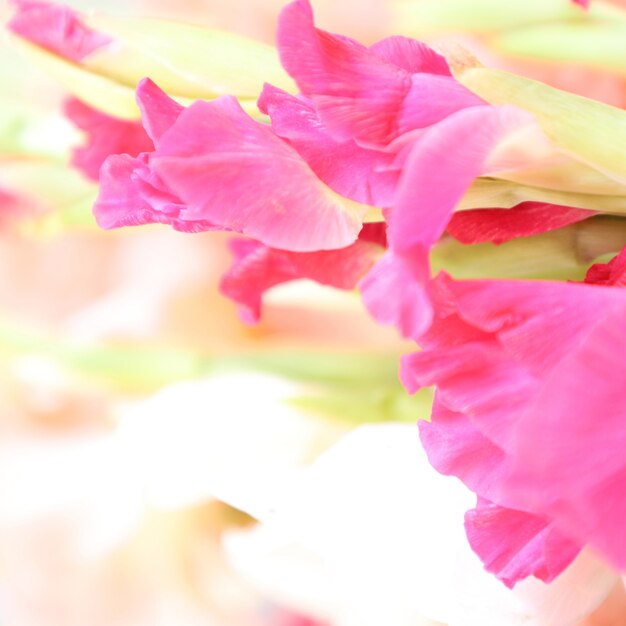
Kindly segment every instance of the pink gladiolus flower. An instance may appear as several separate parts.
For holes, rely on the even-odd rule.
[[[392,37],[368,48],[349,38],[328,33],[314,27],[312,10],[308,0],[295,0],[284,9],[280,17],[278,32],[278,47],[282,64],[294,79],[302,93],[313,101],[323,123],[330,132],[343,139],[356,139],[363,143],[385,145],[410,130],[425,128],[464,108],[484,104],[482,100],[460,85],[451,75],[445,59],[427,46],[417,41],[401,37]]]
[[[335,250],[299,253],[270,248],[257,241],[246,239],[234,239],[230,244],[235,257],[235,263],[222,279],[220,287],[222,293],[237,303],[242,320],[247,323],[255,323],[260,319],[262,294],[273,286],[293,280],[305,278],[343,290],[352,290],[373,265],[384,250],[385,242],[384,224],[365,224],[357,242],[348,247]]]
[[[389,239],[390,249],[384,262],[378,264],[363,281],[361,287],[365,304],[375,319],[384,324],[395,324],[404,336],[418,338],[430,325],[432,318],[428,282],[430,271],[427,254],[443,233],[457,203],[475,178],[486,172],[490,156],[500,142],[511,133],[535,124],[531,115],[513,107],[476,106],[464,109],[428,129],[415,144],[406,160],[389,220]]]
[[[169,97],[150,80],[147,79],[139,83],[137,90],[137,101],[141,114],[143,127],[156,146],[158,146],[162,136],[172,127],[184,109],[184,107],[180,105],[174,100]]]
[[[497,107],[484,103],[453,78],[444,57],[418,41],[392,36],[368,48],[352,40],[316,29],[308,0],[295,0],[281,13],[278,41],[282,62],[302,91],[297,97],[266,84],[258,107],[271,118],[271,129],[252,120],[230,99],[195,104],[185,110],[147,80],[137,90],[143,126],[156,148],[135,157],[112,156],[103,167],[100,196],[93,210],[100,225],[106,228],[154,222],[165,223],[185,232],[220,229],[246,233],[267,247],[296,253],[345,248],[356,240],[366,208],[354,202],[384,209],[390,221],[390,250],[384,263],[378,264],[362,285],[366,305],[380,322],[399,325],[404,335],[417,338],[430,324],[428,252],[445,230],[455,207],[474,179],[516,166],[496,150],[511,134],[536,127],[532,115],[510,106]],[[470,241],[499,241],[555,228],[589,216],[589,211],[529,202],[507,212],[475,212],[457,219],[464,224],[475,219]],[[256,292],[251,320],[257,316],[260,292],[255,285],[248,293]],[[227,289],[241,302],[240,288]],[[236,271],[238,286],[250,268],[244,273]],[[293,267],[279,280],[299,273]],[[335,277],[332,284],[348,284]],[[397,285],[390,298],[389,285]],[[459,233],[453,221],[450,231]]]
[[[589,544],[618,570],[626,569],[626,509],[621,503],[626,484],[626,466],[621,452],[626,444],[622,392],[626,382],[619,361],[626,348],[620,328],[626,308],[626,291],[591,285],[541,282],[479,281],[456,282],[441,274],[431,285],[435,313],[432,326],[420,341],[423,351],[404,358],[401,375],[409,392],[428,385],[438,386],[431,423],[420,424],[420,435],[433,465],[443,473],[457,476],[482,499],[476,511],[468,515],[466,523],[471,542],[490,570],[510,586],[530,573],[549,582],[575,555],[580,546]]]
[[[553,521],[532,514],[499,506],[480,498],[476,507],[465,514],[465,528],[469,542],[473,550],[482,560],[487,571],[494,573],[510,588],[519,581],[532,575],[545,582],[551,582],[572,562],[581,550],[581,546],[570,540],[557,530]]]
[[[301,96],[295,97],[270,85],[266,85],[258,101],[259,109],[270,116],[274,132],[294,147],[319,178],[332,189],[346,198],[378,207],[391,207],[399,173],[393,163],[395,156],[391,153],[359,146],[353,139],[340,140],[329,132],[321,121],[319,113],[311,101]]]
[[[17,11],[7,24],[10,30],[33,43],[69,60],[79,62],[97,49],[111,42],[110,38],[103,34],[95,31],[83,24],[77,13],[68,7],[51,4],[45,1],[33,0],[11,0],[17,6]]]
[[[376,265],[360,285],[365,305],[376,320],[384,324],[395,325],[405,337],[417,339],[427,330],[432,320],[432,311],[429,281],[430,271],[428,253],[446,230],[463,243],[504,242],[514,238],[549,231],[591,217],[595,212],[576,208],[535,202],[522,203],[511,209],[477,209],[453,214],[455,208],[473,181],[480,176],[492,174],[511,164],[498,164],[497,149],[509,137],[517,132],[533,129],[535,122],[529,113],[507,105],[497,107],[488,105],[467,108],[452,115],[432,126],[416,140],[404,162],[393,206],[389,213],[389,250],[383,262]]]
[[[138,90],[138,98],[146,119],[145,126],[155,142],[155,152],[141,154],[135,159],[124,155],[112,156],[103,164],[100,194],[93,210],[97,221],[104,228],[153,222],[167,223],[180,230],[191,231],[214,229],[230,230],[250,235],[268,245],[294,251],[309,251],[345,247],[357,238],[367,207],[341,198],[319,180],[311,169],[292,147],[266,126],[255,121],[244,112],[234,98],[223,97],[210,102],[198,101],[182,111],[150,81],[143,81]]]
[[[72,98],[65,104],[65,114],[76,126],[86,133],[88,142],[84,145],[73,150],[72,164],[90,178],[98,181],[100,168],[105,159],[112,154],[127,154],[136,158],[140,153],[150,151],[154,149],[153,143],[140,123],[119,119],[100,112],[77,99]]]

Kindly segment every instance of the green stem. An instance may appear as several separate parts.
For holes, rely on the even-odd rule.
[[[590,264],[603,256],[617,253],[626,243],[626,219],[610,216],[599,216],[550,232],[528,237],[522,237],[500,245],[489,243],[466,245],[446,236],[436,245],[431,255],[433,274],[443,269],[457,279],[486,278],[517,279],[582,280]]]

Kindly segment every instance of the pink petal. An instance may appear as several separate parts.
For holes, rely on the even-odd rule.
[[[442,235],[456,205],[475,178],[481,175],[490,154],[507,135],[534,121],[529,114],[513,107],[480,106],[464,109],[428,129],[416,143],[407,160],[397,193],[397,198],[391,214],[389,232],[391,245],[397,250],[408,251],[417,245],[431,246]]]
[[[418,422],[420,438],[428,456],[429,461],[437,471],[445,475],[456,476],[472,491],[486,498],[493,497],[492,492],[508,469],[508,460],[503,450],[487,438],[466,415],[452,411],[441,402],[437,391],[430,421],[422,420]]]
[[[505,508],[481,499],[476,508],[467,512],[465,519],[465,527],[471,547],[479,556],[485,565],[486,570],[494,574],[511,589],[517,582],[531,575],[545,582],[550,582],[570,564],[581,550],[581,546],[573,542],[559,532],[549,520],[524,512]]]
[[[419,421],[420,437],[428,455],[429,460],[438,471],[444,474],[458,476],[473,491],[481,496],[478,508],[466,513],[466,529],[472,548],[485,564],[487,571],[492,572],[509,587],[531,575],[548,582],[558,575],[576,555],[580,547],[562,536],[548,520],[526,513],[496,506],[481,499],[493,497],[510,470],[510,458],[497,446],[480,432],[467,416],[450,410],[441,402],[439,394],[435,398],[431,422]]]
[[[456,281],[441,273],[430,285],[437,311],[437,315],[430,331],[420,339],[420,344],[427,349],[439,349],[448,346],[458,346],[474,341],[497,343],[518,362],[522,363],[535,377],[541,377],[572,349],[577,346],[580,334],[586,332],[596,322],[598,311],[612,302],[614,295],[601,288],[588,287],[582,293],[580,284],[525,281],[510,281],[478,280]],[[545,342],[544,336],[551,336],[552,342]],[[571,308],[575,308],[577,315],[571,315]]]
[[[580,337],[597,322],[598,312],[612,303],[615,294],[600,288],[576,284],[526,281],[454,281],[441,277],[447,283],[446,288],[452,292],[460,315],[469,324],[487,333],[496,333],[497,341],[513,359],[523,364],[532,375],[541,378],[571,350],[577,347]],[[551,337],[551,342],[545,342],[545,337]],[[437,341],[433,335],[429,340]]]
[[[606,264],[595,264],[590,267],[585,277],[585,283],[620,287],[626,286],[626,247],[624,247],[621,252]]]
[[[94,205],[93,210],[96,221],[101,228],[108,229],[128,225],[144,224],[158,221],[158,217],[152,218],[154,211],[148,202],[143,199],[138,186],[135,182],[135,172],[141,169],[148,170],[145,161],[126,155],[114,155],[105,160],[100,171],[100,185],[98,197]]]
[[[406,71],[382,60],[376,54],[354,40],[334,35],[314,28],[312,11],[308,0],[296,0],[284,8],[280,16],[277,36],[278,48],[283,66],[296,81],[302,93],[309,96],[318,95],[316,103],[326,113],[331,112],[323,118],[329,129],[343,139],[367,137],[373,141],[386,142],[393,133],[393,118],[410,87],[410,75]]]
[[[185,206],[180,215],[183,220],[191,221],[204,220],[226,229],[244,233],[274,247],[301,252],[345,247],[357,239],[366,207],[343,200],[322,183],[295,150],[264,125],[253,121],[232,97],[222,97],[209,103],[198,101],[181,113],[176,122],[160,139],[158,149],[150,160],[150,167],[173,195],[181,199]]]
[[[623,358],[626,353],[626,337],[623,332],[623,321],[626,314],[626,301],[622,290],[604,290],[611,295],[616,294],[615,302],[605,308],[591,329],[581,338],[575,349],[565,356],[536,393],[517,433],[515,454],[516,464],[510,488],[522,504],[544,510],[574,538],[589,543],[620,571],[626,569],[626,461],[626,407],[623,401],[623,393],[626,386],[626,370],[623,366]],[[579,286],[584,295],[585,287]]]
[[[403,335],[417,339],[428,327],[432,319],[428,281],[429,275],[428,252],[444,231],[455,207],[473,180],[481,174],[491,152],[508,134],[533,121],[527,113],[511,107],[482,106],[464,109],[430,128],[417,140],[406,161],[389,218],[389,241],[392,252],[386,254],[384,266],[376,266],[362,284],[364,302],[370,312],[381,324],[395,324]]]
[[[151,222],[169,223],[178,230],[193,231],[218,228],[248,234],[271,246],[301,252],[345,247],[356,239],[367,207],[340,198],[321,182],[296,151],[267,127],[246,115],[234,98],[224,97],[209,103],[199,101],[182,111],[151,83],[143,82],[140,91],[139,100],[147,115],[146,125],[158,140],[157,150],[133,160],[112,157],[103,175],[100,194],[94,208],[97,220],[105,228]]]
[[[152,223],[170,224],[175,229],[186,232],[193,232],[216,229],[215,225],[205,220],[185,220],[179,219],[184,206],[179,199],[169,193],[157,176],[152,172],[149,163],[149,155],[143,154],[136,158],[124,154],[110,156],[104,163],[100,171],[100,185],[99,194],[93,208],[94,215],[99,226],[108,229]]]
[[[449,234],[462,243],[469,244],[488,242],[500,244],[518,237],[524,237],[557,229],[562,227],[589,218],[597,213],[593,211],[571,207],[552,205],[547,203],[531,202],[524,202],[508,209],[476,209],[458,212],[453,215],[446,229]]]
[[[233,239],[230,245],[235,256],[235,263],[222,279],[220,287],[222,293],[239,304],[240,315],[246,323],[256,323],[260,318],[262,294],[269,288],[288,281],[305,278],[343,290],[353,290],[357,283],[375,262],[382,251],[381,245],[360,239],[349,247],[337,250],[299,253],[270,248],[257,241],[245,239]],[[368,230],[369,224],[363,230]]]
[[[7,26],[11,31],[33,43],[72,61],[79,62],[95,50],[112,42],[110,38],[85,26],[77,13],[68,7],[51,4],[43,1],[33,0],[12,0],[17,9]]]
[[[389,250],[364,278],[359,285],[364,305],[372,316],[380,323],[386,325],[395,325],[404,337],[419,337],[426,331],[432,321],[432,308],[427,284],[428,280],[428,271],[427,250],[415,250],[410,257]]]
[[[138,85],[136,95],[137,102],[141,112],[143,127],[156,146],[164,133],[173,125],[184,108],[171,98],[152,81],[148,78],[143,78]]]
[[[626,490],[626,463],[622,452],[626,447],[626,408],[621,400],[626,383],[622,361],[626,346],[622,330],[626,307],[626,291],[573,283],[497,281],[454,281],[442,275],[433,282],[430,291],[435,308],[433,324],[422,340],[422,352],[404,358],[401,375],[410,392],[423,385],[438,385],[431,423],[420,426],[422,440],[436,469],[457,476],[479,495],[501,506],[535,514],[581,546],[587,542],[617,569],[626,569],[626,503],[621,496]],[[510,554],[518,554],[520,546],[511,537]],[[533,567],[533,574],[540,577],[545,574]]]
[[[87,144],[74,149],[72,156],[72,164],[80,170],[88,177],[97,181],[101,165],[108,156],[114,154],[127,154],[134,156],[153,149],[154,145],[139,122],[132,122],[116,118],[103,113],[76,99],[72,98],[65,103],[64,111],[66,116],[79,128],[86,133]]]
[[[529,395],[534,391],[536,381],[525,368],[511,359],[495,341],[468,343],[454,348],[424,350],[404,358],[402,366],[402,379],[410,391],[425,386],[438,384],[438,401],[452,411],[467,415],[482,433],[501,448],[508,449],[513,445],[514,428],[527,403]],[[503,420],[503,414],[507,414],[508,418]]]
[[[314,27],[312,11],[308,0],[296,0],[282,10],[278,31],[278,47],[283,65],[295,80],[303,94],[312,98],[325,126],[339,138],[384,145],[405,132],[431,124],[462,108],[484,103],[449,76],[443,75],[443,66],[437,55],[422,44],[398,40],[379,44],[380,56],[375,45],[371,50],[349,38],[331,34]],[[406,70],[406,66],[435,69],[437,73],[412,73]]]
[[[415,129],[426,128],[457,112],[471,107],[484,106],[486,103],[470,92],[453,78],[448,76],[419,73],[411,75],[411,86],[399,108],[394,121],[397,131],[396,136],[401,135]]]
[[[411,73],[421,73],[438,74],[446,76],[452,76],[448,64],[444,57],[422,42],[403,36],[390,36],[370,46],[370,50],[383,60],[393,64]]]
[[[399,173],[386,170],[393,159],[393,155],[379,151],[360,147],[351,139],[343,141],[338,140],[328,133],[313,106],[302,98],[297,98],[277,88],[266,84],[258,102],[259,108],[271,117],[273,130],[295,148],[319,178],[336,192],[352,200],[380,207],[387,207],[391,204]]]

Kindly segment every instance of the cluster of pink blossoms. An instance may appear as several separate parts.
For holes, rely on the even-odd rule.
[[[263,123],[246,114],[233,96],[195,102],[185,109],[147,78],[138,85],[137,100],[142,113],[141,125],[109,118],[76,101],[69,104],[66,113],[90,135],[90,144],[75,154],[75,164],[94,178],[99,170],[100,190],[93,214],[104,229],[158,222],[182,231],[224,230],[246,235],[232,242],[235,262],[222,281],[222,291],[237,302],[246,322],[259,319],[263,291],[285,281],[306,278],[342,289],[360,288],[366,307],[381,324],[393,324],[421,348],[403,359],[400,375],[409,393],[434,384],[436,391],[431,420],[419,422],[420,436],[432,463],[440,472],[460,478],[477,496],[477,505],[464,518],[469,541],[488,569],[509,586],[531,575],[551,582],[587,544],[619,571],[626,570],[626,420],[623,320],[626,316],[626,256],[621,254],[608,264],[591,266],[585,283],[453,279],[444,273],[432,277],[428,254],[445,232],[468,244],[489,241],[498,243],[563,227],[596,215],[592,210],[522,199],[510,208],[477,208],[452,214],[474,180],[509,169],[514,155],[496,150],[510,139],[536,127],[534,115],[514,106],[489,104],[456,81],[445,58],[421,42],[394,36],[369,46],[315,28],[309,0],[294,0],[281,13],[277,39],[281,62],[300,90],[296,96],[266,84],[257,105],[272,123]],[[53,13],[60,21],[57,30],[39,29],[32,17],[48,10],[42,3],[22,1],[12,29],[69,58],[78,58],[108,41],[80,25],[72,14]]]

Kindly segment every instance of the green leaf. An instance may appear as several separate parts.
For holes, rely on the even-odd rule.
[[[220,30],[165,20],[133,18],[118,18],[93,15],[84,20],[94,29],[115,39],[112,45],[98,49],[83,61],[85,68],[114,79],[121,83],[133,86],[146,75],[171,95],[192,99],[213,97],[230,94],[246,99],[257,99],[265,81],[292,91],[295,86],[280,64],[276,50],[272,47],[260,42]]]
[[[475,180],[461,200],[456,210],[462,210],[476,208],[510,208],[522,202],[529,201],[545,202],[560,205],[587,209],[605,213],[619,215],[626,214],[626,188],[625,194],[612,196],[595,194],[573,193],[551,189],[520,184],[515,182],[489,178],[480,178]]]
[[[482,67],[469,55],[458,54],[450,59],[454,74],[463,85],[488,102],[494,104],[508,104],[517,106],[534,114],[542,130],[561,152],[599,171],[626,186],[626,111],[609,105],[563,91],[534,80],[499,70]]]
[[[443,270],[457,279],[525,279],[582,280],[591,263],[598,262],[607,255],[611,256],[619,252],[626,243],[626,219],[607,216],[598,216],[553,231],[532,236],[518,238],[500,245],[489,243],[465,245],[448,236],[439,241],[431,252],[430,258],[433,274]]]
[[[99,72],[102,68],[91,68],[86,65],[78,65],[31,43],[16,37],[11,37],[12,44],[32,63],[59,82],[68,92],[93,107],[112,116],[129,120],[140,119],[140,112],[135,99],[135,89],[138,82],[145,76],[151,76],[151,66],[140,66],[130,57],[125,61],[121,58],[116,60],[110,59],[110,63],[128,63],[135,73],[128,77],[128,82],[120,82],[116,77]],[[243,109],[252,115],[259,116],[255,98],[241,97],[239,101]],[[173,91],[170,95],[182,105],[187,107],[193,100],[182,96]],[[199,91],[193,98],[213,98],[219,95],[205,89]]]
[[[46,73],[54,78],[69,92],[86,103],[110,115],[124,119],[137,119],[141,116],[135,100],[134,86],[117,82],[109,77],[91,71],[81,66],[67,60],[29,42],[13,36],[10,41],[29,61],[36,65]]]

